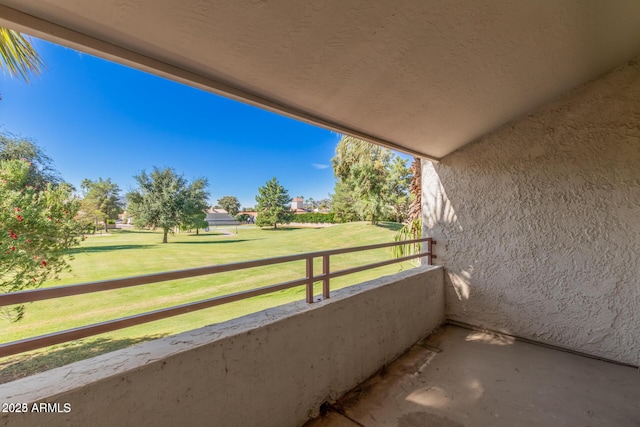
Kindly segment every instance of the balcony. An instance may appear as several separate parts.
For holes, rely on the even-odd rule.
[[[473,426],[631,426],[640,423],[640,377],[636,368],[594,359],[529,342],[517,340],[510,336],[448,325],[414,346],[405,354],[331,405],[327,405],[322,416],[306,425],[306,427],[393,426],[427,426],[434,425],[446,427]]]
[[[110,353],[0,386],[0,400],[10,409],[27,402],[28,414],[3,413],[0,419],[3,426],[60,425],[148,425],[301,426],[322,412],[309,426],[443,425],[448,426],[473,425],[636,425],[640,420],[640,379],[637,368],[587,357],[503,334],[484,332],[446,324],[443,267],[425,266],[331,292],[331,298],[312,303],[301,301]]]
[[[229,426],[252,425],[288,426],[301,425],[317,414],[324,401],[333,401],[403,353],[406,349],[438,327],[444,320],[443,268],[425,266],[331,292],[331,298],[311,304],[299,301],[219,324],[134,346],[12,382],[0,386],[0,399],[13,408],[27,402],[29,412],[35,404],[50,403],[64,410],[64,404],[70,404],[70,413],[3,413],[0,419],[5,426],[34,425],[213,425]]]
[[[71,413],[1,414],[2,425],[143,425],[300,426],[326,409],[320,425],[472,425],[639,426],[640,320],[640,166],[640,71],[637,2],[616,1],[614,7],[597,2],[527,2],[498,10],[465,3],[408,1],[401,9],[393,1],[355,9],[353,3],[245,2],[218,8],[166,2],[125,10],[114,0],[107,5],[60,0],[55,2],[4,2],[21,10],[3,8],[8,22],[67,45],[81,47],[90,52],[334,129],[439,161],[422,167],[424,234],[437,239],[437,267],[424,267],[333,292],[331,298],[311,305],[301,301],[220,324],[139,345],[0,386],[0,402],[71,403]],[[490,333],[450,326],[433,337],[429,335],[447,322],[498,331]],[[104,19],[106,9],[124,12]]]

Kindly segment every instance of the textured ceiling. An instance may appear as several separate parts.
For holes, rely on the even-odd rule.
[[[640,54],[640,0],[484,0],[396,0],[390,1],[352,0],[99,0],[0,0],[0,24],[244,101],[334,129],[433,158],[439,158],[569,90]]]

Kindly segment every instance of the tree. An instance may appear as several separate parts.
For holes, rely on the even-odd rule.
[[[223,196],[222,198],[218,199],[217,203],[225,210],[227,211],[229,215],[233,217],[238,214],[241,205],[239,201],[236,197],[232,196]]]
[[[332,160],[335,177],[347,186],[353,194],[353,198],[356,202],[356,208],[364,218],[370,220],[372,224],[376,224],[384,213],[387,206],[384,193],[387,176],[386,169],[391,159],[391,154],[388,149],[350,136],[343,136],[336,148],[336,155]]]
[[[51,161],[33,142],[0,133],[0,292],[12,292],[38,287],[46,280],[57,277],[58,273],[69,268],[65,258],[66,250],[78,244],[81,239],[81,225],[74,218],[79,208],[79,200],[71,198],[72,186],[63,183],[51,165]],[[7,69],[11,77],[20,76],[29,83],[30,73],[37,74],[43,66],[43,62],[28,40],[16,31],[0,27],[0,68]],[[18,321],[24,316],[24,304],[2,310],[9,320]]]
[[[332,208],[332,202],[330,198],[326,198],[324,199],[320,199],[322,200],[316,202],[317,206],[320,211],[330,211]]]
[[[304,206],[307,210],[312,211],[313,211],[317,208],[318,202],[311,197],[310,198],[306,200],[306,202]]]
[[[187,193],[187,197],[185,200],[184,211],[182,223],[182,228],[187,229],[195,228],[197,234],[199,234],[199,228],[205,228],[209,225],[206,219],[206,210],[208,206],[207,200],[209,196],[207,189],[208,185],[206,179],[197,179],[189,187]]]
[[[88,217],[93,217],[96,224],[100,219],[104,224],[105,232],[108,232],[108,219],[117,219],[118,214],[122,212],[123,205],[120,196],[120,188],[116,183],[112,183],[110,179],[104,180],[100,178],[96,181],[92,181],[88,179],[84,179],[81,184],[84,194],[84,198],[82,202],[82,210]]]
[[[411,179],[411,173],[407,165],[407,161],[397,156],[393,156],[387,172],[386,187],[384,191],[389,209],[390,219],[401,224],[407,217],[411,200],[411,195],[408,190]]]
[[[259,195],[255,198],[258,204],[257,209],[258,214],[256,224],[261,227],[267,225],[273,225],[274,228],[277,228],[277,224],[281,224],[291,222],[294,216],[290,209],[290,205],[291,199],[286,189],[280,185],[275,176],[263,186],[258,189]]]
[[[71,187],[63,183],[57,186],[48,183],[45,188],[36,189],[27,183],[33,165],[24,160],[0,160],[0,292],[5,293],[38,287],[48,279],[55,278],[62,271],[68,269],[67,250],[79,243],[82,237],[80,223],[74,219],[80,206],[79,200],[73,197]],[[22,318],[24,313],[24,306],[20,305],[3,312],[11,320],[16,321]]]
[[[210,224],[206,220],[206,213],[198,213],[193,215],[186,217],[183,221],[180,226],[181,230],[189,230],[190,233],[194,228],[196,231],[196,235],[199,235],[199,230],[204,229]]]
[[[351,217],[354,208],[360,218],[370,220],[372,224],[376,224],[379,220],[389,220],[402,221],[406,216],[409,204],[408,188],[410,175],[406,165],[406,161],[383,147],[349,136],[343,136],[336,148],[336,155],[332,160],[335,175],[337,180],[333,200],[333,210],[341,221]]]
[[[36,143],[29,139],[13,135],[9,133],[0,133],[0,160],[19,160],[23,159],[31,163],[32,167],[29,169],[25,184],[38,188],[45,188],[47,183],[51,183],[55,185],[61,184],[62,180],[53,166],[51,158],[48,157]]]
[[[408,214],[407,223],[398,231],[394,237],[394,241],[399,241],[411,239],[418,239],[422,236],[421,197],[421,159],[415,156],[411,166],[411,178],[409,190],[411,195],[411,201]],[[396,246],[393,247],[394,256],[398,258],[407,255],[417,253],[421,250],[421,243],[416,243],[412,245]]]
[[[246,223],[249,221],[250,217],[250,215],[246,214],[238,214],[233,218],[237,221],[241,223]]]
[[[14,77],[19,75],[28,83],[30,78],[30,73],[38,74],[44,66],[43,61],[26,38],[18,32],[10,29],[0,27],[0,68],[8,70],[10,76]]]
[[[144,171],[134,177],[140,187],[126,195],[129,203],[128,209],[130,214],[134,219],[134,224],[140,227],[162,228],[163,232],[163,243],[167,243],[167,238],[169,231],[188,221],[188,217],[194,213],[199,202],[206,207],[206,202],[209,196],[206,190],[208,186],[206,179],[202,178],[196,179],[193,183],[189,183],[182,175],[178,175],[171,167],[161,170],[154,166],[152,171],[149,175]]]
[[[335,220],[339,222],[350,222],[359,220],[361,218],[356,208],[357,201],[354,197],[349,187],[345,183],[340,180],[337,180],[334,189],[335,193],[331,195],[332,199],[332,211],[334,214]]]
[[[421,219],[422,208],[421,201],[422,186],[421,165],[421,159],[415,156],[411,166],[411,176],[409,190],[412,196],[408,214],[408,220],[411,221]]]

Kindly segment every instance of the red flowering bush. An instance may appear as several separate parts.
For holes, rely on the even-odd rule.
[[[45,188],[37,189],[26,184],[32,165],[24,160],[0,161],[0,292],[5,293],[39,287],[46,280],[57,277],[60,272],[68,268],[66,253],[68,249],[79,244],[81,238],[80,225],[75,218],[80,204],[78,200],[72,196],[71,188],[63,184],[55,186],[48,184]],[[20,305],[4,311],[5,316],[14,321],[21,319],[24,313],[24,306]]]

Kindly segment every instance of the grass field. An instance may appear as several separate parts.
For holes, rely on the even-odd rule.
[[[384,223],[374,226],[364,223],[349,223],[321,229],[280,228],[276,230],[246,227],[230,228],[233,234],[227,235],[215,230],[198,235],[186,233],[170,236],[169,244],[161,244],[161,233],[142,231],[116,230],[109,234],[90,236],[73,252],[72,271],[45,286],[56,286],[248,260],[343,247],[358,246],[391,241],[400,224]],[[7,342],[149,311],[304,277],[304,261],[180,280],[27,304],[25,319],[13,324],[1,318],[0,342]],[[0,383],[141,342],[212,324],[304,298],[304,286],[282,291],[72,342],[0,359]],[[335,256],[331,258],[332,271],[391,258],[391,248]],[[350,275],[332,280],[331,290],[412,267],[412,263],[402,263]],[[316,272],[321,272],[317,261]]]

